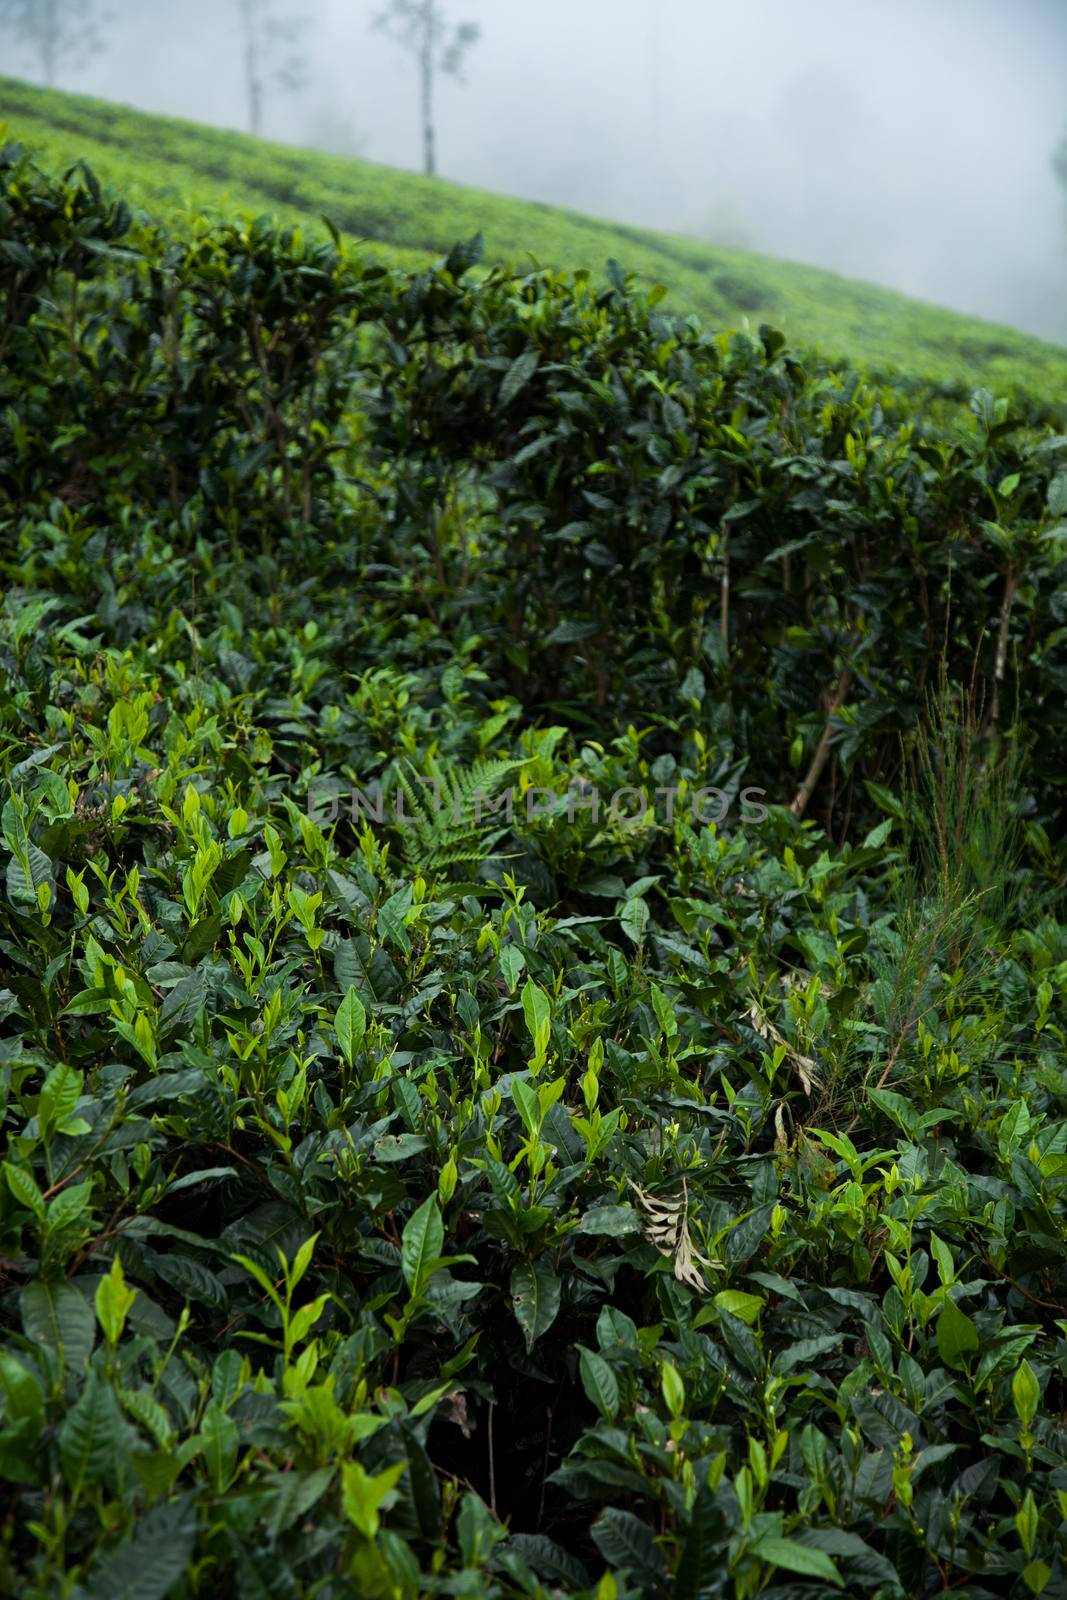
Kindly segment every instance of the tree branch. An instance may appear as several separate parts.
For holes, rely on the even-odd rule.
[[[790,806],[791,813],[798,818],[803,816],[830,754],[834,735],[833,717],[846,700],[851,681],[851,670],[846,668],[842,673],[827,709],[827,719],[817,747],[807,773]]]

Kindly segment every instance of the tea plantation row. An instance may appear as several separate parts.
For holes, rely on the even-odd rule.
[[[516,256],[560,269],[601,266],[610,255],[620,257],[644,285],[668,284],[674,310],[696,312],[711,326],[741,326],[772,319],[799,346],[813,344],[882,372],[894,371],[956,393],[983,383],[1002,392],[1023,392],[1060,406],[1067,381],[1067,357],[1061,348],[1015,330],[931,306],[892,291],[804,265],[673,235],[666,235],[342,157],[297,148],[0,77],[0,117],[59,171],[84,158],[132,203],[184,229],[191,213],[233,211],[270,214],[279,223],[318,229],[324,215],[386,260],[421,268],[456,239],[483,230],[488,258],[496,264]]]
[[[173,236],[131,215],[86,172],[50,176],[11,146],[0,157],[0,760],[3,764],[0,1079],[6,1147],[0,1182],[0,1589],[35,1597],[728,1597],[1064,1595],[1067,1536],[1067,985],[1062,748],[1067,714],[1067,440],[1032,409],[983,394],[916,414],[911,393],[797,357],[775,332],[712,338],[624,278],[471,272],[472,246],[415,275],[242,219]]]

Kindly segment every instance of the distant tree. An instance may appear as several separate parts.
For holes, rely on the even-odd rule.
[[[36,58],[42,78],[47,85],[55,86],[60,68],[72,62],[79,65],[103,46],[98,0],[0,0],[0,27],[11,32]]]
[[[1053,170],[1062,188],[1067,196],[1067,133],[1065,133],[1053,155]]]
[[[436,176],[436,126],[435,103],[436,80],[439,73],[461,78],[463,58],[480,37],[479,25],[469,22],[452,24],[439,0],[390,0],[387,10],[375,18],[375,25],[388,33],[416,58],[420,79],[420,98],[425,174]]]
[[[648,81],[650,143],[654,162],[658,165],[662,145],[663,95],[663,56],[664,38],[667,31],[664,26],[664,8],[667,0],[648,0],[646,17],[647,31],[646,61]]]
[[[238,0],[242,36],[243,62],[249,131],[256,135],[262,134],[265,95],[268,83],[288,92],[297,92],[307,84],[307,62],[300,48],[300,39],[307,25],[306,17],[289,13],[279,14],[274,0]]]

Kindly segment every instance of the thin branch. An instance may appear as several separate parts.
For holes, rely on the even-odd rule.
[[[799,818],[803,816],[831,752],[834,735],[833,717],[846,700],[851,682],[851,670],[847,668],[842,673],[827,709],[827,719],[818,745],[807,773],[790,806],[792,814]]]
[[[496,1489],[494,1445],[494,1435],[493,1431],[495,1403],[491,1401],[489,1405],[488,1420],[488,1454],[490,1498],[490,1509],[494,1518],[497,1519]]]
[[[1011,612],[1017,588],[1017,581],[1014,565],[1009,565],[1005,581],[1005,588],[1000,610],[994,672],[993,696],[987,728],[995,728],[999,717],[1001,684],[1004,677],[1008,652]]]

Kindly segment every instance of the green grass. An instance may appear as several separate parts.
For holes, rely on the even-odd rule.
[[[1014,330],[937,308],[891,291],[810,267],[591,218],[556,207],[522,201],[351,159],[329,156],[0,78],[0,119],[50,167],[67,166],[82,158],[133,202],[171,222],[188,210],[269,212],[282,220],[308,223],[327,215],[342,231],[371,242],[391,259],[411,266],[481,230],[490,260],[527,260],[567,269],[601,267],[612,256],[645,281],[666,284],[673,308],[697,313],[708,327],[758,325],[766,320],[783,329],[792,341],[879,371],[903,370],[916,378],[1004,390],[1021,389],[1058,404],[1067,388],[1067,351]]]

